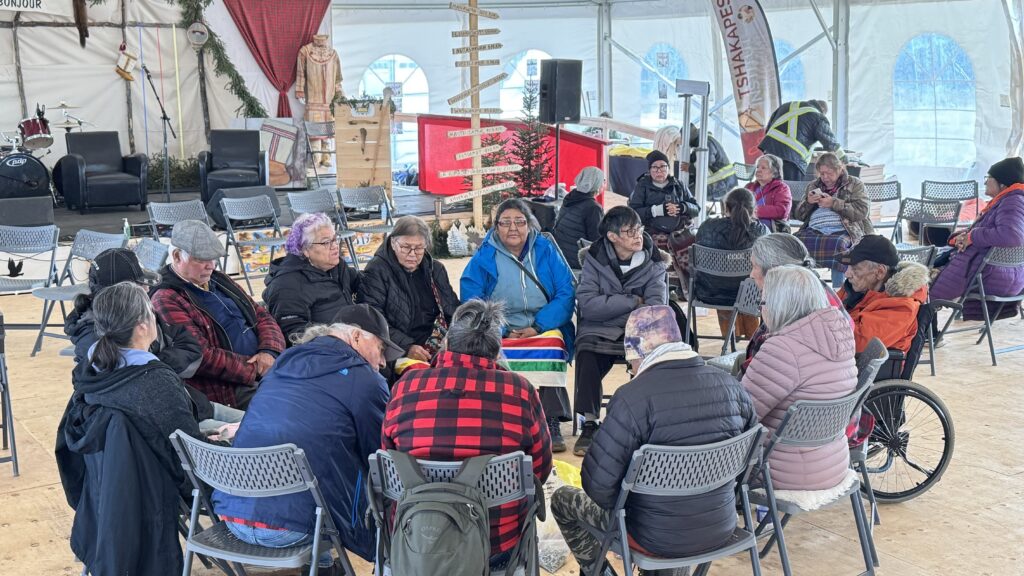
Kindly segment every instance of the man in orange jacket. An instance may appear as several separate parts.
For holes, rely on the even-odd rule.
[[[857,353],[863,351],[872,338],[878,337],[887,348],[907,352],[917,331],[917,314],[921,304],[927,300],[929,275],[928,269],[921,264],[900,261],[896,248],[886,237],[878,235],[865,235],[858,244],[840,258],[840,262],[848,266],[846,283],[838,293],[853,322]]]

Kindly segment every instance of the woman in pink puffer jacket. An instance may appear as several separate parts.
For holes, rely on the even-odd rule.
[[[830,305],[819,280],[810,270],[796,266],[781,266],[768,271],[764,285],[765,302],[761,311],[770,334],[747,368],[742,383],[753,399],[755,410],[762,424],[773,431],[779,426],[789,406],[799,400],[825,400],[839,398],[853,391],[857,382],[854,336],[848,318]],[[776,489],[795,490],[821,490],[835,487],[844,479],[849,465],[849,455],[845,436],[827,445],[813,449],[777,445],[770,458],[773,484]]]

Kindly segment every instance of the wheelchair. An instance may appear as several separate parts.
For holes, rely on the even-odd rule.
[[[937,395],[926,387],[912,380],[925,344],[934,355],[933,338],[934,307],[928,303],[922,305],[918,315],[918,330],[907,353],[889,349],[889,358],[881,368],[863,406],[862,421],[867,414],[874,423],[866,440],[862,436],[864,460],[859,462],[868,481],[862,483],[862,490],[871,502],[894,503],[907,501],[926,492],[940,480],[952,459],[955,443],[955,430],[949,410]],[[851,450],[857,449],[856,441],[851,439]],[[928,362],[933,363],[935,358],[929,357]]]

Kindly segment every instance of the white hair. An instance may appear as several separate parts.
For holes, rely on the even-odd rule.
[[[825,309],[830,306],[826,293],[820,280],[815,273],[804,267],[790,264],[774,267],[765,275],[764,290],[765,307],[763,311],[765,322],[770,332],[774,333],[818,310]]]
[[[365,332],[358,327],[338,322],[330,324],[315,324],[308,327],[303,331],[292,335],[291,339],[294,344],[304,344],[320,336],[331,335],[350,343],[353,334]]]
[[[173,263],[175,255],[179,256],[181,260],[186,261],[191,260],[191,256],[188,252],[183,249],[173,245],[171,245],[169,249],[169,253],[172,263]]]

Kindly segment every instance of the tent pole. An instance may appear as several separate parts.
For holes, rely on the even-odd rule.
[[[849,72],[849,41],[850,27],[849,23],[850,13],[849,0],[834,0],[834,43],[835,49],[833,53],[833,122],[836,129],[836,137],[846,148],[848,144]]]
[[[128,128],[128,139],[130,154],[136,154],[136,146],[134,132],[131,88],[132,84],[128,81],[124,82],[125,88],[126,104]],[[122,43],[127,45],[127,35],[126,28],[127,22],[126,5],[124,0],[121,0],[120,4],[121,22],[121,29]]]
[[[611,40],[612,34],[611,11],[611,5],[609,1],[605,0],[598,5],[598,101],[599,113],[607,112],[611,113],[613,109],[612,49]]]
[[[205,60],[205,52],[202,47],[197,51],[198,69],[198,76],[201,104],[204,126],[204,135],[208,141],[210,130],[210,120],[208,99],[206,83]]]
[[[21,65],[19,36],[18,32],[21,13],[19,10],[14,16],[12,26],[12,30],[14,58],[17,85],[22,118],[28,117],[27,104],[26,100],[24,82]]]

